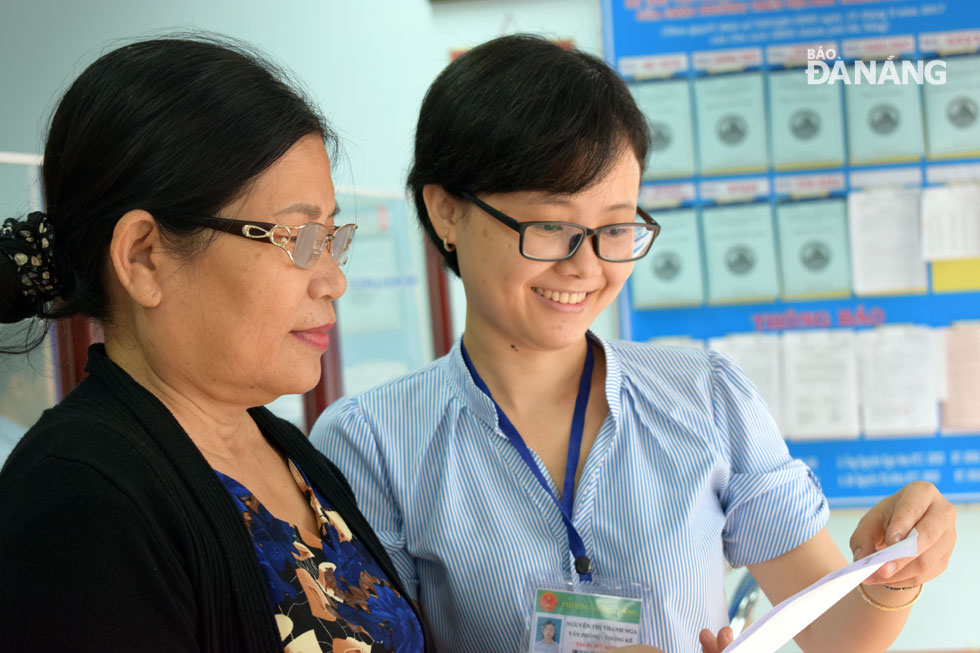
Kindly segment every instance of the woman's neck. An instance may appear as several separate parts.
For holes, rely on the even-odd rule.
[[[473,333],[468,329],[463,336],[463,342],[473,365],[497,402],[506,413],[522,414],[543,405],[558,405],[576,396],[585,361],[588,340],[584,335],[579,342],[562,349],[539,349],[513,343],[502,337],[488,337],[482,334]]]
[[[171,374],[163,373],[149,360],[140,344],[131,338],[125,338],[114,329],[105,328],[105,346],[107,356],[142,386],[164,404],[184,430],[209,460],[213,458],[232,458],[251,447],[257,432],[257,428],[243,406],[229,404],[198,390],[193,383],[183,379],[176,373]]]

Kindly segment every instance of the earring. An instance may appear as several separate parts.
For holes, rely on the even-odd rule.
[[[455,250],[455,245],[447,241],[447,236],[443,236],[442,241],[445,251],[451,252]]]

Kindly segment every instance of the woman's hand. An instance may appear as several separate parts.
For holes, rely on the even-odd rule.
[[[703,653],[721,653],[734,639],[734,634],[730,627],[726,626],[720,630],[717,636],[711,631],[707,629],[702,630],[699,635],[699,639],[702,646]]]
[[[945,570],[956,539],[955,525],[956,511],[931,483],[913,482],[877,504],[862,518],[850,539],[854,560],[863,558],[906,537],[913,527],[918,530],[918,554],[914,557],[896,560],[888,563],[864,582],[871,584],[887,584],[891,586],[909,587],[919,585],[936,577]]]

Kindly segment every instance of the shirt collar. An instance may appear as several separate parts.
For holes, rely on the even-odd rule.
[[[601,345],[604,353],[606,369],[605,392],[610,414],[615,424],[619,423],[621,409],[622,367],[615,348],[607,341],[590,330],[586,335]]]
[[[446,357],[446,367],[453,396],[459,397],[466,408],[493,430],[499,431],[498,417],[493,401],[482,392],[473,379],[465,363],[462,352],[462,338],[459,337]]]

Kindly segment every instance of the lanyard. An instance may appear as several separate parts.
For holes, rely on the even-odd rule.
[[[476,370],[472,363],[465,346],[461,343],[462,355],[474,381],[483,393],[493,401],[502,430],[541,485],[559,508],[567,531],[570,550],[575,558],[575,569],[582,581],[591,581],[591,563],[583,542],[572,522],[575,477],[581,452],[581,443],[583,438],[585,415],[591,389],[591,380],[594,358],[591,346],[587,340],[587,351],[585,363],[580,381],[573,415],[561,502],[554,494],[538,466],[534,461],[531,452],[517,430],[494,399],[489,389]]]

